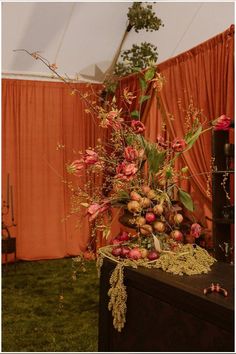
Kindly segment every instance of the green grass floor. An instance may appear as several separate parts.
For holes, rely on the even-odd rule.
[[[98,330],[98,321],[99,281],[94,260],[87,263],[85,274],[81,272],[76,280],[72,280],[72,258],[67,259],[27,262],[17,262],[16,266],[9,264],[6,271],[4,265],[2,268],[2,352],[97,352]]]

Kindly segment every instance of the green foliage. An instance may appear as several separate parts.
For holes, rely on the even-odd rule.
[[[7,271],[3,273],[2,282],[2,351],[8,352],[97,352],[98,322],[98,279],[94,260],[87,263],[87,272],[80,274],[78,280],[72,280],[72,259],[68,258],[58,260],[27,262],[20,262],[16,264],[16,270],[12,264],[8,265]]]
[[[136,118],[134,119],[139,119],[139,114],[140,116],[139,111],[135,110],[136,111],[131,112],[131,117]]]
[[[155,144],[149,143],[146,142],[145,151],[147,157],[149,169],[149,172],[154,174],[158,172],[162,165],[164,161],[166,153],[165,151],[161,152],[159,152],[156,148]]]
[[[116,65],[115,70],[115,75],[119,76],[123,76],[131,74],[138,69],[142,69],[146,68],[149,64],[151,62],[156,62],[158,57],[157,48],[157,47],[150,43],[146,42],[142,42],[140,45],[134,44],[133,44],[132,48],[124,51],[121,55],[122,62],[118,62]]]
[[[187,150],[188,149],[190,149],[199,137],[200,133],[201,135],[202,130],[202,126],[200,125],[197,129],[196,131],[191,132],[185,136],[185,140],[188,146]]]
[[[142,96],[141,96],[139,100],[140,104],[141,104],[150,98],[150,95],[144,95]]]
[[[147,31],[154,31],[158,30],[160,26],[164,26],[161,19],[157,17],[153,11],[152,10],[152,5],[150,4],[145,4],[141,2],[134,2],[132,6],[131,8],[130,6],[127,16],[129,20],[129,25],[132,26],[137,34],[140,30],[144,29]]]
[[[144,76],[146,82],[147,82],[153,79],[154,76],[156,71],[156,67],[155,69],[153,66],[149,68],[148,69],[145,73]]]
[[[186,192],[179,188],[178,191],[178,193],[179,199],[188,210],[193,211],[194,209],[194,207],[192,199],[190,195]]]

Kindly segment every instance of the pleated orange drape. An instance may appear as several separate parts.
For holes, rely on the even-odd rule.
[[[2,199],[7,200],[7,173],[10,173],[10,183],[13,187],[14,218],[17,226],[10,228],[11,234],[17,238],[17,255],[18,259],[30,260],[60,258],[70,255],[76,255],[85,249],[89,236],[88,224],[85,217],[83,224],[76,228],[77,221],[75,217],[66,218],[70,211],[70,192],[65,182],[69,177],[66,173],[65,163],[71,162],[77,158],[76,151],[83,151],[87,148],[95,145],[98,137],[104,137],[104,132],[85,111],[86,106],[77,95],[70,95],[70,89],[62,83],[3,79],[2,84]],[[84,84],[79,84],[75,87],[83,93],[92,91]],[[9,217],[4,217],[5,221],[10,224],[11,212]],[[100,85],[93,85],[93,91],[100,89]]]
[[[234,119],[234,26],[231,26],[229,29],[194,48],[157,66],[157,70],[164,76],[166,81],[160,95],[164,109],[167,114],[165,119],[161,113],[154,92],[145,113],[144,119],[146,127],[146,136],[155,142],[158,135],[166,135],[171,141],[176,137],[183,138],[186,119],[186,111],[190,104],[201,110],[205,117],[206,122],[225,114]],[[211,132],[209,131],[201,136],[192,149],[184,154],[182,164],[189,167],[190,175],[193,175],[188,184],[183,186],[188,189],[196,203],[196,216],[203,219],[205,215],[211,218],[212,199],[206,194],[207,186],[207,175],[201,172],[210,171],[211,159]],[[166,125],[166,132],[162,132],[162,127],[163,121]]]

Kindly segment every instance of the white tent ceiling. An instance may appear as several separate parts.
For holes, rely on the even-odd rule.
[[[128,8],[133,4],[130,2],[3,2],[2,7],[2,69],[3,77],[17,77],[16,74],[27,75],[28,79],[32,75],[49,75],[49,70],[43,64],[22,52],[16,52],[12,50],[24,48],[31,52],[38,51],[52,63],[57,63],[60,73],[73,77],[78,73],[94,76],[95,64],[104,71],[108,68],[122,39],[127,23],[127,16]],[[142,31],[138,33],[131,29],[122,49],[130,49],[133,44],[145,41],[150,42],[157,46],[159,54],[158,63],[177,55],[226,30],[234,21],[234,2],[153,2],[153,8],[165,25],[155,32]]]

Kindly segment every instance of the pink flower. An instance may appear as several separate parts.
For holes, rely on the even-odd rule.
[[[177,138],[173,141],[172,145],[172,149],[176,152],[180,152],[184,150],[186,146],[186,143],[184,139]]]
[[[133,163],[127,164],[124,160],[122,163],[117,166],[116,171],[117,173],[116,178],[118,179],[125,180],[129,180],[133,178],[133,177],[136,173],[138,169],[136,165]]]
[[[124,151],[124,156],[127,161],[131,161],[135,160],[138,156],[139,155],[137,150],[135,149],[131,146],[127,146]]]
[[[72,174],[79,175],[80,169],[81,171],[84,167],[84,160],[82,159],[78,160],[76,160],[69,165],[68,164],[67,169],[68,173]]]
[[[197,223],[193,223],[195,224],[192,224],[191,228],[191,232],[190,232],[192,236],[196,237],[194,238],[199,238],[201,231],[201,226]]]
[[[159,135],[158,137],[157,135],[157,143],[160,147],[167,148],[168,145],[165,141],[163,137]]]
[[[133,129],[135,133],[140,133],[144,132],[145,128],[144,124],[141,121],[137,120],[132,120],[131,122],[131,126]]]
[[[112,127],[114,129],[120,130],[122,127],[122,122],[125,120],[119,116],[120,112],[116,110],[112,111],[110,111],[107,115],[108,125]]]
[[[214,121],[213,122],[214,130],[221,130],[225,131],[229,130],[231,121],[231,118],[226,116],[227,115],[222,115]]]
[[[94,203],[89,206],[88,211],[87,209],[88,214],[90,214],[89,218],[89,222],[90,222],[97,218],[99,214],[100,214],[109,209],[109,201],[104,201],[102,204]]]
[[[86,154],[84,158],[84,162],[89,165],[90,165],[94,164],[98,162],[98,155],[95,151],[87,149],[86,152]]]
[[[128,90],[128,88],[125,88],[123,92],[123,94],[125,101],[129,104],[131,104],[134,98],[135,98],[137,97],[133,95],[131,91],[130,93]]]

